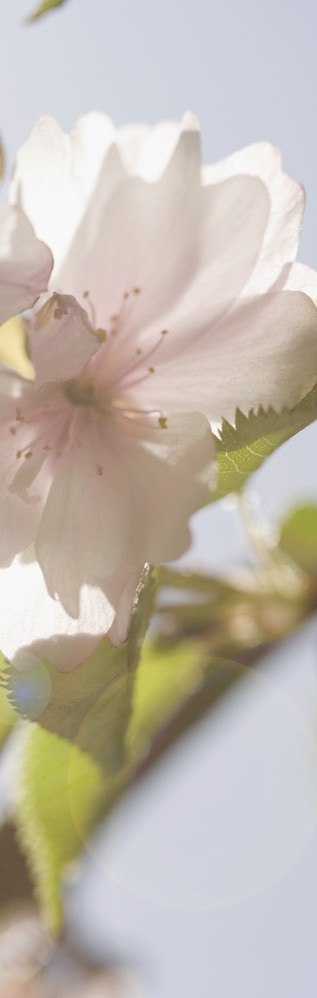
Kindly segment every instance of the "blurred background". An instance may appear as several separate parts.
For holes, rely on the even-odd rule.
[[[123,959],[138,970],[146,994],[155,998],[211,998],[252,998],[314,996],[317,965],[315,926],[317,911],[317,779],[316,622],[312,622],[263,661],[257,674],[245,669],[244,680],[171,751],[142,783],[132,789],[106,826],[96,834],[83,861],[79,880],[67,889],[66,901],[70,934],[90,960]],[[133,0],[74,0],[32,25],[24,24],[33,0],[3,0],[1,7],[1,98],[0,131],[5,149],[8,177],[16,151],[42,113],[50,112],[68,131],[80,114],[93,108],[108,112],[117,123],[177,119],[190,107],[200,119],[204,161],[213,161],[253,141],[266,138],[282,148],[285,170],[306,187],[307,209],[298,259],[317,267],[317,142],[315,125],[317,81],[316,43],[317,9],[309,0],[291,4],[286,0],[266,0],[266,5],[246,0]],[[273,527],[294,505],[317,498],[316,429],[313,425],[279,449],[251,481],[263,513]],[[236,509],[228,501],[199,513],[192,521],[193,543],[182,564],[220,572],[247,559],[247,544]]]

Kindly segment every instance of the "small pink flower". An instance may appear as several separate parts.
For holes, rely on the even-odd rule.
[[[297,287],[317,296],[317,275],[294,264],[303,207],[303,190],[282,174],[277,150],[261,142],[214,166],[201,171],[198,129],[192,115],[186,116],[181,127],[164,125],[152,130],[137,126],[116,132],[107,118],[94,113],[82,119],[69,140],[49,117],[41,120],[18,156],[11,197],[25,226],[29,218],[37,237],[49,245],[55,260],[47,294],[41,296],[27,318],[28,344],[36,375],[34,383],[4,370],[1,375],[2,523],[6,524],[0,545],[1,564],[15,559],[0,572],[0,648],[21,669],[47,657],[61,670],[71,669],[90,653],[106,631],[116,644],[126,637],[133,595],[144,563],[175,559],[189,544],[188,517],[206,501],[214,470],[214,450],[211,426],[223,417],[234,421],[235,410],[295,404],[315,383],[317,360],[317,313],[312,300]],[[21,293],[30,280],[22,260],[14,307],[12,298],[8,314],[27,308],[33,301]]]

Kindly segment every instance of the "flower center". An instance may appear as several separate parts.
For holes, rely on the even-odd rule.
[[[72,404],[80,406],[90,406],[94,404],[95,400],[95,387],[93,381],[85,378],[78,378],[76,379],[71,379],[63,385],[63,389],[67,398]]]

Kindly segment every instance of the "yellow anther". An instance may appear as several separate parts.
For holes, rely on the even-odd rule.
[[[168,427],[167,418],[168,417],[160,416],[158,420],[159,426],[163,429],[167,428]]]
[[[16,420],[19,421],[23,422],[24,421],[24,417],[21,413],[21,411],[19,407],[16,410]]]
[[[98,336],[101,342],[105,342],[107,338],[107,330],[100,327],[101,328],[96,329],[96,333]]]
[[[16,428],[14,426],[10,426],[9,431],[12,435],[16,435]]]
[[[130,294],[129,292],[124,292],[123,294],[123,298],[126,299],[128,299]]]
[[[51,451],[52,449],[50,445],[44,445],[43,448],[46,451]]]
[[[85,298],[89,297],[89,291],[87,290],[86,289],[83,293],[83,298]]]
[[[149,367],[148,368],[149,373],[153,373],[155,372],[155,368],[151,366]]]
[[[139,355],[143,354],[142,353],[142,349],[138,347],[136,350],[136,353]]]
[[[33,452],[31,450],[25,453],[25,459],[29,459],[33,456]]]
[[[141,288],[139,287],[134,287],[133,289],[133,293],[136,295],[140,294],[141,292]]]
[[[165,329],[161,331],[161,335],[165,335],[169,332],[167,331],[169,330]]]
[[[21,457],[22,453],[21,449],[20,451],[19,449],[16,453],[16,458],[19,459]]]
[[[100,476],[104,475],[103,474],[103,468],[102,466],[98,466],[97,469],[97,474]]]

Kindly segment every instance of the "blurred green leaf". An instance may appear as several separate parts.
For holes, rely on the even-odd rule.
[[[64,4],[67,0],[43,0],[43,1],[33,14],[28,17],[27,22],[32,23],[43,15]]]
[[[15,791],[15,806],[14,817],[21,847],[26,856],[43,913],[52,931],[58,931],[62,921],[61,877],[63,870],[76,856],[81,849],[94,822],[102,784],[102,774],[92,758],[67,741],[30,723],[25,728],[20,746],[19,761]],[[73,817],[73,809],[80,811],[83,840],[81,839]]]
[[[91,692],[83,716],[81,710],[82,724],[77,730],[76,744],[45,729],[38,724],[26,723],[20,746],[15,791],[15,820],[21,846],[26,856],[44,915],[53,931],[59,931],[62,921],[61,885],[64,871],[86,844],[91,831],[98,819],[106,814],[131,780],[153,737],[178,706],[201,681],[203,674],[203,658],[193,644],[184,641],[183,648],[166,653],[156,651],[151,645],[147,649],[138,672],[130,724],[126,726],[125,751],[121,758],[121,767],[106,775],[104,765],[98,765],[91,754],[82,750],[83,745],[95,740],[94,727],[102,722],[109,738],[114,730],[116,711],[112,694],[108,702],[114,717],[108,716],[102,696],[100,711],[96,709],[97,700],[89,711]],[[67,711],[69,718],[78,711],[78,695],[74,703],[68,700]],[[74,736],[70,721],[66,726],[66,707],[65,703],[65,729]],[[98,686],[95,675],[95,693]]]
[[[154,591],[151,568],[146,567],[135,596],[128,640],[115,649],[105,637],[93,656],[72,672],[64,674],[58,672],[46,661],[28,672],[20,672],[5,662],[2,676],[3,692],[20,716],[29,722],[36,719],[38,724],[26,723],[17,769],[15,821],[43,911],[50,926],[57,932],[62,921],[61,882],[64,869],[82,848],[98,815],[108,809],[119,787],[126,781],[129,768],[125,746],[125,738],[131,713],[133,685],[144,635],[148,625]]]
[[[303,593],[294,598],[238,589],[224,581],[194,575],[187,577],[166,569],[160,569],[159,582],[172,590],[183,585],[201,595],[201,602],[177,603],[161,609],[169,618],[167,634],[155,638],[144,646],[138,662],[140,647],[151,609],[154,589],[150,569],[145,573],[136,596],[129,641],[115,649],[105,638],[93,657],[71,673],[61,675],[45,663],[30,673],[19,673],[8,666],[7,677],[11,698],[22,716],[37,718],[39,723],[27,724],[21,747],[15,820],[46,917],[52,927],[58,929],[62,921],[61,884],[67,866],[88,843],[92,830],[109,812],[131,782],[149,768],[161,754],[226,693],[233,683],[245,675],[245,666],[260,654],[266,642],[274,641],[298,625],[311,606]]]
[[[317,386],[296,406],[290,410],[284,409],[279,415],[272,409],[266,412],[262,408],[257,415],[251,411],[248,416],[243,415],[239,409],[236,414],[236,426],[234,427],[224,420],[222,426],[219,439],[215,437],[218,461],[218,477],[216,487],[211,497],[212,501],[219,499],[231,492],[237,492],[242,489],[248,477],[260,467],[265,458],[271,455],[284,442],[311,423],[317,418]]]
[[[107,775],[115,773],[122,766],[124,738],[130,715],[135,671],[137,667],[144,638],[150,618],[155,589],[151,567],[145,566],[135,596],[128,639],[118,647],[114,647],[107,638],[103,639],[94,654],[71,672],[61,674],[48,662],[43,662],[29,671],[20,672],[7,662],[6,667],[6,682],[11,703],[23,719],[38,721],[42,727],[77,744],[80,748],[91,753]]]
[[[203,680],[209,658],[200,642],[188,639],[171,648],[162,648],[154,641],[144,647],[136,679],[133,700],[133,707],[127,734],[127,746],[134,757],[138,758],[149,745],[152,738],[171,717],[178,708],[192,693]]]
[[[306,504],[295,509],[282,523],[279,541],[279,545],[293,560],[300,568],[312,574],[317,574],[317,505],[311,504]]]
[[[29,720],[37,720],[42,727],[76,744],[82,749],[90,752],[107,774],[121,767],[124,735],[130,715],[133,678],[127,667],[127,643],[115,649],[105,638],[94,654],[76,669],[69,673],[59,673],[48,663],[43,663],[28,672],[20,672],[8,664],[6,674],[10,700],[20,716]]]

